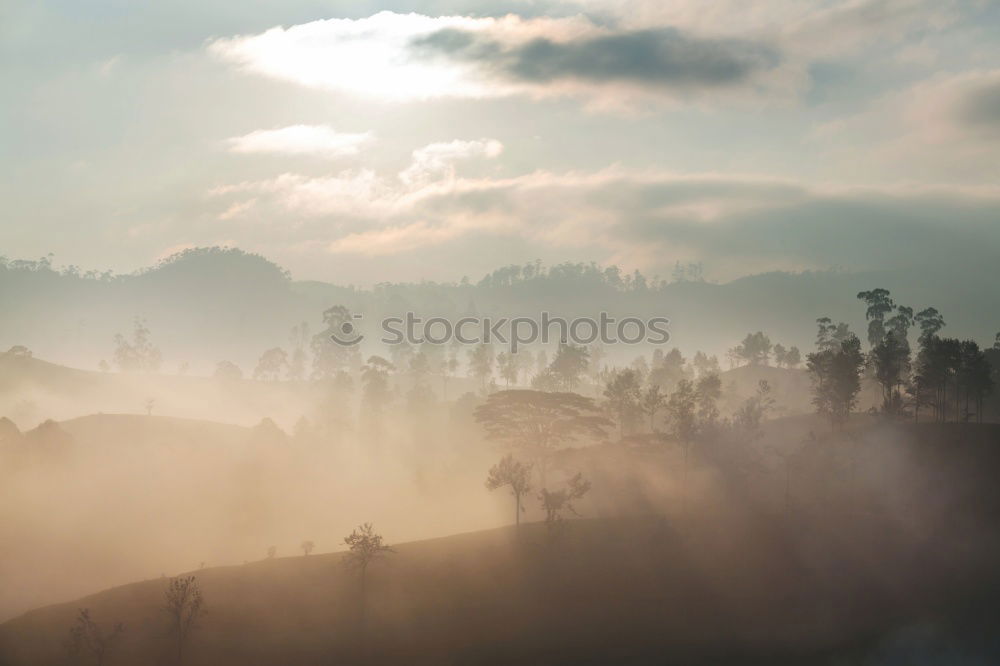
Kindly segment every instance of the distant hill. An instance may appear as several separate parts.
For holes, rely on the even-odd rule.
[[[0,353],[0,414],[13,419],[23,428],[30,428],[47,419],[62,420],[103,412],[118,412],[144,414],[149,410],[154,414],[227,421],[251,425],[266,417],[273,418],[289,430],[298,418],[312,410],[321,397],[315,388],[303,382],[268,382],[249,380],[220,380],[207,377],[155,374],[87,371],[48,362],[35,357],[26,358]]]
[[[619,317],[670,317],[672,340],[688,357],[698,349],[721,355],[748,332],[762,330],[774,341],[808,350],[815,336],[815,318],[825,316],[848,322],[857,332],[864,329],[864,309],[855,297],[858,291],[878,287],[890,288],[897,302],[919,308],[934,305],[948,320],[947,334],[991,343],[1000,326],[1000,293],[985,282],[958,281],[929,266],[924,273],[881,272],[860,274],[840,272],[772,273],[750,276],[722,284],[694,281],[664,282],[623,276],[617,269],[586,264],[565,264],[547,268],[505,267],[473,281],[445,284],[428,283],[382,284],[367,288],[292,280],[288,273],[262,257],[230,249],[204,248],[185,252],[147,270],[129,276],[83,276],[71,271],[58,272],[45,262],[0,262],[0,302],[4,302],[4,316],[0,326],[0,350],[21,343],[40,356],[81,367],[96,367],[100,359],[111,361],[115,333],[129,334],[135,317],[144,317],[171,373],[184,362],[197,374],[209,374],[217,361],[230,360],[250,372],[264,349],[288,345],[289,330],[304,321],[315,334],[322,329],[321,312],[338,303],[365,317],[359,325],[371,342],[380,338],[379,320],[412,311],[421,316],[458,317],[471,312],[495,317],[538,316],[543,310],[562,317],[597,316],[602,310]],[[619,346],[609,350],[611,359],[632,359],[637,348]],[[379,345],[366,346],[366,353],[374,353]]]

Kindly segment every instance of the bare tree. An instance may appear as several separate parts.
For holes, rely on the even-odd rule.
[[[92,618],[89,609],[80,609],[75,622],[69,632],[69,638],[66,645],[68,653],[74,662],[78,662],[85,653],[89,654],[93,662],[100,666],[106,663],[116,643],[124,632],[124,625],[120,622],[115,623],[109,633],[102,631]]]
[[[272,546],[274,545],[268,547],[267,551],[267,555],[268,559],[272,559],[275,558],[276,554],[276,546]]]
[[[181,664],[183,660],[184,649],[191,632],[195,627],[203,611],[203,598],[200,587],[194,576],[172,578],[169,582],[165,594],[166,605],[164,609],[168,616],[168,630],[169,634],[175,642],[175,658],[177,664]]]
[[[520,515],[523,510],[522,497],[530,491],[530,484],[531,464],[522,463],[514,459],[512,454],[508,454],[489,470],[485,486],[491,491],[509,485],[512,494],[515,498],[516,508],[516,526],[520,524]]]
[[[304,555],[307,556],[314,550],[315,546],[314,542],[310,540],[305,540],[301,543],[300,547],[303,551]]]
[[[562,513],[568,511],[575,515],[579,515],[573,506],[573,502],[583,497],[591,488],[591,483],[583,478],[581,473],[577,473],[568,482],[566,487],[553,491],[543,488],[538,496],[546,515],[546,523],[550,530],[555,527],[563,520]]]

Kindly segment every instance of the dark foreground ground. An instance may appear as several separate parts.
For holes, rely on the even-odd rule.
[[[361,622],[359,578],[338,553],[279,559],[194,572],[204,591],[206,613],[191,639],[184,663],[219,666],[382,663],[407,664],[792,664],[871,665],[1000,663],[1000,471],[1000,446],[995,429],[894,429],[907,437],[905,463],[886,452],[869,480],[884,478],[884,493],[834,494],[786,511],[764,510],[735,496],[667,514],[569,521],[554,533],[539,523],[399,545],[369,570],[366,622]],[[104,664],[171,664],[162,598],[166,580],[156,579],[116,588],[70,603],[34,611],[0,626],[0,663],[14,665],[68,664],[63,644],[78,608],[88,607],[100,625],[123,621],[127,632]]]

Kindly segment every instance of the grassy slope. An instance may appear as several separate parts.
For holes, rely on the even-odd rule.
[[[669,519],[654,516],[572,521],[554,542],[541,525],[486,531],[406,544],[371,569],[367,642],[359,625],[357,579],[338,553],[286,558],[195,572],[204,588],[208,612],[190,648],[190,664],[274,664],[357,663],[360,646],[367,643],[369,660],[404,663],[816,663],[832,652],[842,658],[911,649],[913,627],[931,626],[949,649],[997,653],[970,617],[993,621],[1000,582],[994,563],[1000,552],[996,519],[1000,502],[992,480],[1000,464],[997,428],[904,427],[888,432],[911,440],[916,470],[908,483],[925,483],[929,503],[889,514],[871,507],[828,506],[822,513],[764,514],[736,502],[725,510]],[[117,588],[70,603],[36,610],[0,626],[0,662],[15,664],[60,663],[60,644],[78,607],[90,607],[99,622],[125,621],[129,629],[114,664],[155,664],[165,649],[160,607],[165,580],[156,579]]]

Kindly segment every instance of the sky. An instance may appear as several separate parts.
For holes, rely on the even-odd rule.
[[[721,281],[772,270],[903,270],[927,263],[996,264],[1000,237],[1000,3],[983,0],[648,0],[232,1],[16,0],[0,4],[0,255],[29,260],[52,253],[54,264],[128,273],[189,247],[227,245],[262,254],[290,270],[293,277],[363,285],[386,281],[459,280],[509,263],[591,261],[667,276],[675,262],[702,262],[707,277]]]

